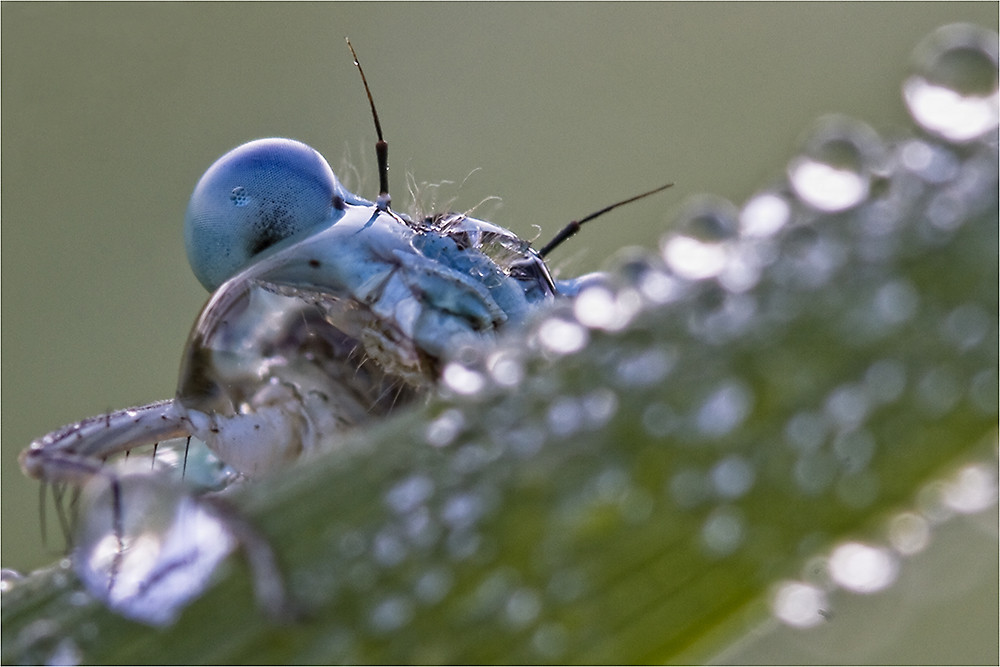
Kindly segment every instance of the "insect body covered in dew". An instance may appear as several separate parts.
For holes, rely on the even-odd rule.
[[[235,149],[210,168],[196,188],[188,210],[185,233],[193,270],[209,287],[221,282],[194,326],[184,355],[175,411],[225,461],[244,474],[254,476],[314,448],[331,434],[385,413],[432,387],[447,352],[482,340],[510,324],[520,322],[537,303],[554,297],[559,291],[541,258],[523,241],[507,230],[460,214],[442,214],[417,223],[345,191],[316,151],[288,139],[261,139]],[[223,225],[227,205],[233,216]]]
[[[588,220],[635,197],[572,223],[540,252],[506,229],[461,213],[442,213],[416,221],[391,209],[387,182],[386,148],[372,103],[378,133],[381,191],[375,203],[345,190],[319,152],[295,140],[276,138],[254,140],[225,154],[200,178],[188,206],[184,230],[187,252],[194,274],[212,294],[195,321],[184,351],[175,398],[83,420],[37,439],[20,456],[24,472],[49,484],[88,486],[73,562],[88,589],[124,615],[152,624],[169,623],[189,600],[200,593],[216,564],[240,543],[245,546],[265,608],[278,608],[283,595],[267,544],[219,499],[187,495],[173,486],[102,463],[108,457],[140,446],[178,439],[202,441],[225,467],[226,479],[253,478],[335,443],[340,433],[384,416],[430,392],[450,354],[468,345],[480,345],[506,328],[522,322],[540,304],[576,291],[594,276],[555,282],[542,257]],[[153,506],[158,521],[147,520]]]

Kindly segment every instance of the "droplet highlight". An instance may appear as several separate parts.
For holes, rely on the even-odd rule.
[[[997,129],[1000,116],[1000,96],[998,92],[998,51],[997,34],[977,26],[966,24],[954,24],[939,28],[921,42],[915,50],[913,60],[913,74],[903,83],[903,97],[913,119],[928,132],[955,143],[965,143]]]

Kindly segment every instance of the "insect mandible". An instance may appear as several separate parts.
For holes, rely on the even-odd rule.
[[[223,521],[233,537],[211,549],[187,545],[187,538],[159,536],[156,554],[142,552],[142,532],[122,505],[158,492],[149,479],[130,477],[103,463],[108,457],[145,445],[176,439],[199,440],[228,468],[230,478],[253,478],[329,446],[331,436],[384,416],[432,391],[447,358],[465,345],[480,345],[509,327],[516,326],[543,303],[574,294],[600,274],[562,281],[553,279],[543,258],[587,221],[624,204],[667,188],[669,184],[614,204],[570,224],[539,251],[503,227],[459,213],[442,213],[415,220],[392,209],[389,195],[387,149],[371,92],[354,50],[350,47],[365,87],[376,128],[380,191],[374,202],[345,190],[321,154],[301,142],[283,138],[257,139],[231,150],[214,163],[197,183],[187,209],[184,231],[188,259],[197,278],[212,294],[195,321],[185,347],[175,398],[82,420],[34,440],[19,458],[25,474],[54,485],[82,486],[93,479],[101,482],[101,511],[82,516],[80,530],[99,533],[86,553],[77,552],[74,564],[91,591],[127,615],[152,623],[168,622],[182,603],[198,593],[217,562],[238,542],[255,542],[252,532],[217,504],[178,494],[168,532],[183,517],[191,523]],[[147,559],[131,576],[130,562]],[[176,596],[174,607],[163,602],[162,596]],[[165,593],[167,583],[182,592]],[[189,581],[178,586],[178,571]]]

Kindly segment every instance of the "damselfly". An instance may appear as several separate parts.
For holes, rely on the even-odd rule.
[[[79,421],[35,440],[19,459],[26,474],[52,484],[81,486],[94,479],[100,497],[85,504],[75,565],[90,590],[130,616],[153,623],[169,621],[186,600],[198,593],[217,562],[239,542],[257,544],[250,556],[262,569],[271,567],[267,552],[247,526],[216,502],[195,499],[144,473],[135,476],[103,462],[110,456],[162,441],[203,442],[218,459],[219,480],[252,478],[327,447],[339,433],[387,415],[432,391],[447,360],[462,347],[483,345],[506,328],[518,325],[543,303],[576,293],[586,283],[602,280],[598,273],[566,281],[554,280],[543,258],[588,220],[669,185],[617,203],[568,225],[540,251],[508,230],[462,213],[441,213],[416,220],[392,209],[388,185],[387,147],[367,82],[356,58],[376,125],[380,191],[374,203],[344,189],[322,155],[304,144],[284,137],[251,141],[222,156],[200,179],[189,202],[184,231],[188,256],[196,277],[213,293],[194,323],[184,354],[175,398]],[[225,535],[210,544],[191,536],[198,531]],[[158,522],[128,505],[156,508]]]

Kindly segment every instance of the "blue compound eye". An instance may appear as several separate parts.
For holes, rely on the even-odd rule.
[[[326,161],[318,152],[301,142],[282,138],[266,138],[246,143],[225,154],[211,166],[198,183],[191,197],[186,214],[184,235],[189,262],[198,279],[210,292],[251,262],[255,256],[282,240],[334,222],[342,215],[343,203],[334,204],[335,196],[340,202],[353,196],[345,192]]]

